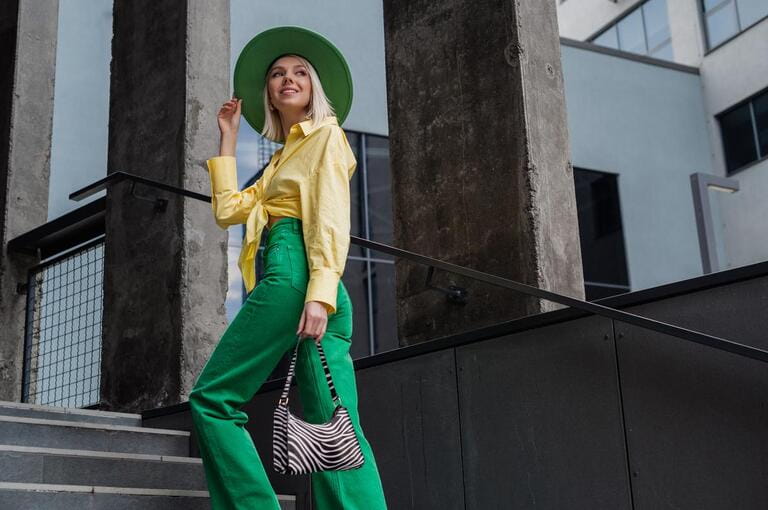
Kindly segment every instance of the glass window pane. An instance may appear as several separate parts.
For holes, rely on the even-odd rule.
[[[618,23],[619,45],[621,50],[642,54],[646,54],[647,52],[643,27],[643,23],[641,11],[637,9]]]
[[[746,28],[753,24],[760,19],[768,15],[768,0],[737,0],[739,19],[742,29]]]
[[[760,148],[760,157],[764,157],[768,156],[768,92],[764,93],[753,101],[753,106],[755,118],[757,126],[759,144]]]
[[[368,199],[368,205],[369,211],[368,216],[370,231],[370,239],[382,243],[393,245],[392,197],[389,158],[389,142],[387,137],[367,135],[366,139]],[[372,250],[370,255],[375,258],[394,259],[394,255]]]
[[[757,159],[757,150],[755,144],[754,134],[750,109],[749,104],[746,104],[720,117],[720,123],[727,169],[730,172],[740,167]]]
[[[653,53],[655,49],[670,38],[670,33],[668,24],[667,5],[666,0],[650,0],[642,6],[649,50]]]
[[[616,27],[612,26],[611,28],[604,32],[592,42],[598,45],[615,49],[618,49],[618,37]]]
[[[358,164],[350,182],[350,215],[351,220],[350,231],[351,235],[365,238],[364,219],[363,183],[362,172],[363,166],[360,159],[359,151],[360,139],[361,137],[359,133],[344,130]],[[348,256],[363,256],[363,248],[355,244],[350,244]]]
[[[348,258],[342,278],[344,285],[347,290],[352,304],[353,328],[352,344],[350,350],[350,354],[353,360],[371,355],[369,327],[367,279],[365,261],[355,257],[356,258]]]
[[[709,46],[713,47],[719,44],[737,32],[738,28],[735,7],[735,3],[731,2],[729,4],[708,14],[706,20],[709,42]]]
[[[670,61],[674,61],[673,47],[670,40],[665,44],[657,48],[651,54],[653,57]]]
[[[372,292],[372,316],[375,337],[374,352],[378,353],[398,348],[397,320],[396,307],[395,266],[394,262],[382,261],[371,263],[372,276],[371,280]]]

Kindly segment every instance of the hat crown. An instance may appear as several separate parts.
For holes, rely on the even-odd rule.
[[[266,117],[263,101],[263,95],[269,69],[276,60],[287,54],[299,55],[311,62],[319,77],[324,91],[336,114],[333,119],[341,126],[350,111],[353,97],[353,86],[351,72],[343,55],[337,47],[322,35],[305,27],[295,26],[281,26],[268,29],[254,36],[245,46],[238,57],[234,73],[234,95],[242,100],[242,114],[255,131],[262,133]]]

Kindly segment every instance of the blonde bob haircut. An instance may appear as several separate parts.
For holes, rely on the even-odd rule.
[[[298,55],[292,54],[277,57],[275,61],[284,56],[291,56],[295,57],[305,66],[308,71],[312,90],[310,100],[307,109],[307,115],[312,121],[311,126],[314,127],[321,121],[327,117],[335,115],[335,111],[332,106],[325,93],[318,75],[315,69],[308,60]],[[263,89],[263,97],[265,116],[264,126],[261,135],[267,138],[283,144],[285,139],[279,112],[276,108],[274,111],[269,108],[269,92],[268,83],[274,63],[272,63],[265,77],[265,85]]]

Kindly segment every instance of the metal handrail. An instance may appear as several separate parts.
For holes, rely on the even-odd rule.
[[[350,240],[354,244],[407,259],[419,263],[501,287],[514,290],[529,295],[536,296],[568,306],[638,326],[647,329],[728,352],[764,362],[768,362],[768,351],[712,335],[641,316],[595,303],[586,301],[538,288],[509,279],[454,264],[382,243],[351,235]],[[127,180],[144,184],[199,200],[210,202],[211,197],[139,176],[119,171],[70,194],[69,198],[73,200],[81,200],[115,183]]]

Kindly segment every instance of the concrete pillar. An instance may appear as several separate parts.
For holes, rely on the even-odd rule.
[[[474,2],[467,0],[427,1],[389,0],[384,2],[385,34],[395,244],[399,247],[582,299],[584,292],[573,177],[567,127],[555,1],[532,0]],[[432,282],[442,288],[454,284],[469,290],[467,305],[449,303],[443,294],[425,286],[427,268],[399,259],[396,267],[400,343],[410,344],[562,306],[438,270]]]
[[[107,200],[103,342],[101,391],[104,409],[132,411],[173,404],[186,400],[191,387],[227,324],[224,304],[227,287],[226,250],[227,234],[214,225],[209,204],[137,184],[136,193],[166,199],[167,207],[158,210],[154,202],[131,196],[128,183],[110,189]],[[220,104],[230,96],[229,0],[156,1],[116,0],[114,6],[114,30],[112,55],[108,167],[110,172],[121,170],[203,193],[210,194],[209,178],[203,162],[219,151],[216,113]]]
[[[27,282],[27,268],[39,262],[39,257],[7,252],[7,244],[9,240],[47,222],[48,206],[56,47],[58,23],[58,0],[7,0],[0,3],[0,219],[0,236],[2,251],[0,258],[0,368],[0,400],[20,401],[23,361],[26,295],[16,289]]]

